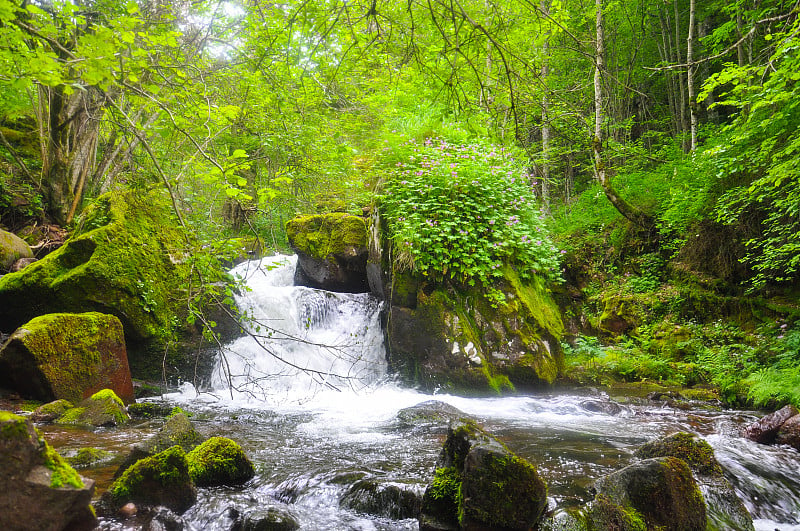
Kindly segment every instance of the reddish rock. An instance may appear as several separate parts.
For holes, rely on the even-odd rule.
[[[92,312],[79,314],[48,314],[33,319],[15,331],[0,351],[0,383],[26,396],[43,401],[63,399],[76,403],[103,389],[110,389],[126,403],[134,402],[134,394],[121,322],[115,316]]]
[[[787,405],[781,409],[765,416],[745,428],[743,433],[744,437],[763,444],[772,444],[775,440],[782,425],[793,416],[798,415],[798,410],[791,405]]]
[[[785,444],[793,447],[798,450],[800,450],[800,414],[797,414],[785,421],[781,426],[778,432],[775,442],[778,444]]]

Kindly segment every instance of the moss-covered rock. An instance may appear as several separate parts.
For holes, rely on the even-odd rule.
[[[488,529],[527,530],[537,525],[543,514],[547,503],[547,487],[534,466],[516,455],[496,439],[472,422],[459,422],[451,426],[444,444],[434,479],[423,496],[420,518],[420,529],[451,529],[455,522],[464,529]]]
[[[79,448],[73,455],[66,457],[67,462],[72,466],[79,469],[96,467],[100,465],[106,464],[116,458],[116,454],[106,450],[95,448],[87,448]]]
[[[505,298],[501,301],[489,298],[482,289],[452,286],[421,284],[415,298],[416,308],[392,306],[387,322],[390,367],[408,382],[433,390],[501,392],[518,388],[533,388],[553,383],[563,363],[559,341],[564,331],[559,309],[542,281],[522,282],[514,269],[506,268],[498,285]]]
[[[24,258],[33,258],[33,254],[31,249],[26,242],[14,234],[0,229],[0,272],[9,271],[14,263],[18,260]]]
[[[685,432],[679,432],[645,444],[636,451],[635,455],[642,458],[664,457],[669,456],[681,459],[687,463],[692,471],[704,498],[708,520],[707,531],[734,529],[742,531],[752,531],[754,527],[751,516],[732,486],[723,475],[722,469],[714,454],[712,447],[705,441],[693,434]]]
[[[363,218],[343,213],[331,213],[329,214],[296,217],[287,223],[286,230],[289,243],[298,255],[298,265],[294,283],[311,287],[344,292],[369,292],[366,269],[368,253],[367,244],[367,227]]]
[[[173,408],[172,404],[155,402],[136,402],[138,403],[129,404],[127,408],[128,414],[135,419],[151,419],[163,417],[168,417],[171,413]]]
[[[420,494],[410,485],[396,482],[380,481],[373,479],[362,479],[351,486],[340,500],[340,504],[357,512],[397,520],[415,518],[419,516],[421,500]]]
[[[203,441],[203,437],[199,434],[185,413],[179,412],[168,418],[159,431],[146,441],[134,445],[126,458],[115,473],[115,477],[120,477],[125,470],[138,461],[161,452],[175,445],[180,446],[187,454]]]
[[[59,424],[68,424],[93,427],[116,426],[124,425],[129,419],[125,406],[121,399],[111,389],[104,389],[94,394],[90,397],[82,401],[74,408],[68,410],[55,421]]]
[[[645,523],[648,529],[680,529],[684,531],[704,531],[707,526],[706,505],[702,494],[686,462],[673,456],[647,459],[624,468],[597,481],[595,485],[599,497],[604,495],[609,501],[603,503],[612,507],[618,506],[629,513],[632,509]]]
[[[0,411],[0,493],[0,528],[11,531],[30,530],[33,522],[36,529],[51,530],[70,529],[90,529],[94,527],[95,517],[90,504],[94,487],[94,481],[82,477],[38,434],[29,420],[5,411]]]
[[[255,474],[253,465],[239,444],[229,439],[222,437],[212,437],[204,442],[187,454],[190,475],[198,486],[238,485],[249,481]]]
[[[68,410],[73,408],[74,406],[70,401],[63,399],[59,399],[40,406],[32,413],[31,418],[34,422],[40,422],[44,423],[53,422],[64,414]]]
[[[116,509],[130,502],[147,506],[155,506],[162,505],[181,514],[196,502],[197,494],[190,476],[185,452],[178,446],[174,446],[164,451],[139,461],[125,471],[111,486],[102,498]]]
[[[77,402],[105,388],[109,388],[126,401],[133,401],[134,395],[122,325],[117,317],[94,312],[80,314],[62,313],[42,315],[33,319],[16,330],[0,352],[0,381],[24,395],[44,401],[63,399]]]
[[[164,193],[131,191],[105,194],[85,211],[81,222],[74,235],[60,248],[19,272],[0,277],[0,330],[10,332],[35,317],[50,313],[95,311],[116,316],[122,323],[128,344],[128,354],[132,372],[142,377],[160,378],[165,347],[174,337],[180,323],[185,322],[181,290],[191,270],[181,250],[184,236],[178,228]]]

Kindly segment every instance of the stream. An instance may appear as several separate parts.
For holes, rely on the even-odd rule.
[[[741,428],[759,416],[756,412],[724,410],[700,404],[687,409],[625,397],[611,397],[596,391],[511,396],[492,398],[466,398],[441,393],[427,394],[398,385],[387,374],[380,319],[381,301],[368,294],[340,294],[292,286],[296,257],[274,257],[239,265],[232,272],[246,278],[251,290],[236,301],[260,324],[222,351],[212,379],[199,390],[188,384],[162,398],[188,411],[200,434],[226,436],[240,443],[255,464],[257,476],[242,488],[199,489],[198,502],[182,516],[188,530],[230,530],[232,508],[242,514],[256,508],[274,507],[293,516],[305,530],[418,530],[416,519],[401,520],[359,513],[339,503],[355,478],[368,478],[421,493],[431,479],[446,429],[441,423],[406,423],[397,418],[398,411],[431,400],[443,401],[469,415],[518,454],[536,465],[549,486],[550,507],[574,507],[592,499],[587,489],[595,479],[632,463],[635,448],[648,441],[679,430],[695,432],[712,445],[726,475],[756,521],[756,530],[800,531],[800,453],[787,447],[758,445],[739,436]],[[43,430],[46,436],[62,453],[88,445],[120,451],[156,432],[158,424],[147,424],[91,433],[54,426]],[[81,471],[96,480],[101,491],[108,487],[115,466]],[[101,529],[134,529],[133,524],[101,519]],[[611,405],[613,414],[588,410],[587,401]]]

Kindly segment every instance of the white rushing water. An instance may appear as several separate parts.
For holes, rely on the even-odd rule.
[[[243,493],[203,492],[201,501],[184,516],[190,529],[227,529],[221,515],[226,507],[278,506],[296,517],[304,529],[417,529],[416,520],[394,520],[361,514],[339,504],[346,487],[335,478],[353,473],[386,481],[401,482],[420,493],[431,478],[442,440],[441,427],[421,429],[397,422],[398,411],[433,399],[452,405],[504,440],[517,453],[535,463],[550,484],[553,505],[577,505],[590,499],[587,488],[594,479],[630,464],[634,450],[643,443],[679,430],[696,432],[711,444],[737,491],[755,518],[758,531],[800,531],[800,453],[788,448],[758,446],[739,437],[741,426],[755,418],[752,413],[698,408],[687,411],[656,404],[622,404],[616,414],[597,413],[583,406],[587,399],[609,401],[602,393],[470,398],[441,394],[431,395],[399,385],[388,377],[380,318],[382,303],[370,294],[337,294],[292,285],[297,257],[273,257],[240,265],[231,272],[246,279],[250,290],[239,297],[237,303],[255,319],[247,334],[226,347],[213,374],[212,389],[198,393],[189,385],[167,398],[197,413],[197,419],[205,419],[207,430],[239,440],[252,456],[259,474]]]

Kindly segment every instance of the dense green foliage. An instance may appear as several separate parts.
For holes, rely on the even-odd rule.
[[[143,198],[153,188],[161,189],[184,236],[170,255],[186,257],[191,274],[184,281],[187,320],[210,331],[215,323],[204,313],[209,301],[231,303],[233,291],[221,269],[241,252],[240,237],[255,238],[260,248],[286,249],[285,222],[296,215],[334,210],[358,215],[375,206],[384,217],[399,268],[413,268],[429,278],[492,288],[502,264],[514,264],[522,278],[564,279],[580,292],[577,308],[593,324],[580,332],[601,338],[571,341],[576,360],[628,380],[643,378],[680,383],[713,382],[727,398],[744,395],[757,402],[797,400],[797,357],[790,354],[791,335],[773,322],[796,329],[796,286],[800,272],[800,179],[800,95],[798,87],[800,28],[796,3],[785,0],[710,0],[690,12],[691,2],[601,2],[605,48],[599,51],[595,4],[571,0],[426,2],[359,1],[144,2],[0,0],[0,223],[36,243],[48,240],[47,222],[80,227],[81,213],[106,191],[123,189]],[[686,328],[695,343],[677,358],[657,346],[656,319]],[[621,334],[610,331],[611,299],[628,298],[638,312]],[[154,311],[161,303],[144,284],[136,287],[143,306]],[[631,227],[616,198],[644,213]],[[748,317],[731,300],[719,305],[721,297],[752,297]],[[721,319],[742,333],[717,335],[714,323]],[[609,182],[598,183],[601,168]]]
[[[507,152],[505,148],[486,144],[453,145],[440,138],[427,138],[420,144],[410,140],[400,145],[401,149],[387,160],[395,166],[388,178],[379,201],[397,254],[397,262],[433,278],[451,278],[474,286],[477,281],[489,287],[492,280],[502,277],[501,267],[507,263],[514,265],[526,281],[538,275],[552,280],[560,279],[558,252],[550,241],[523,165],[516,157],[519,153]]]

